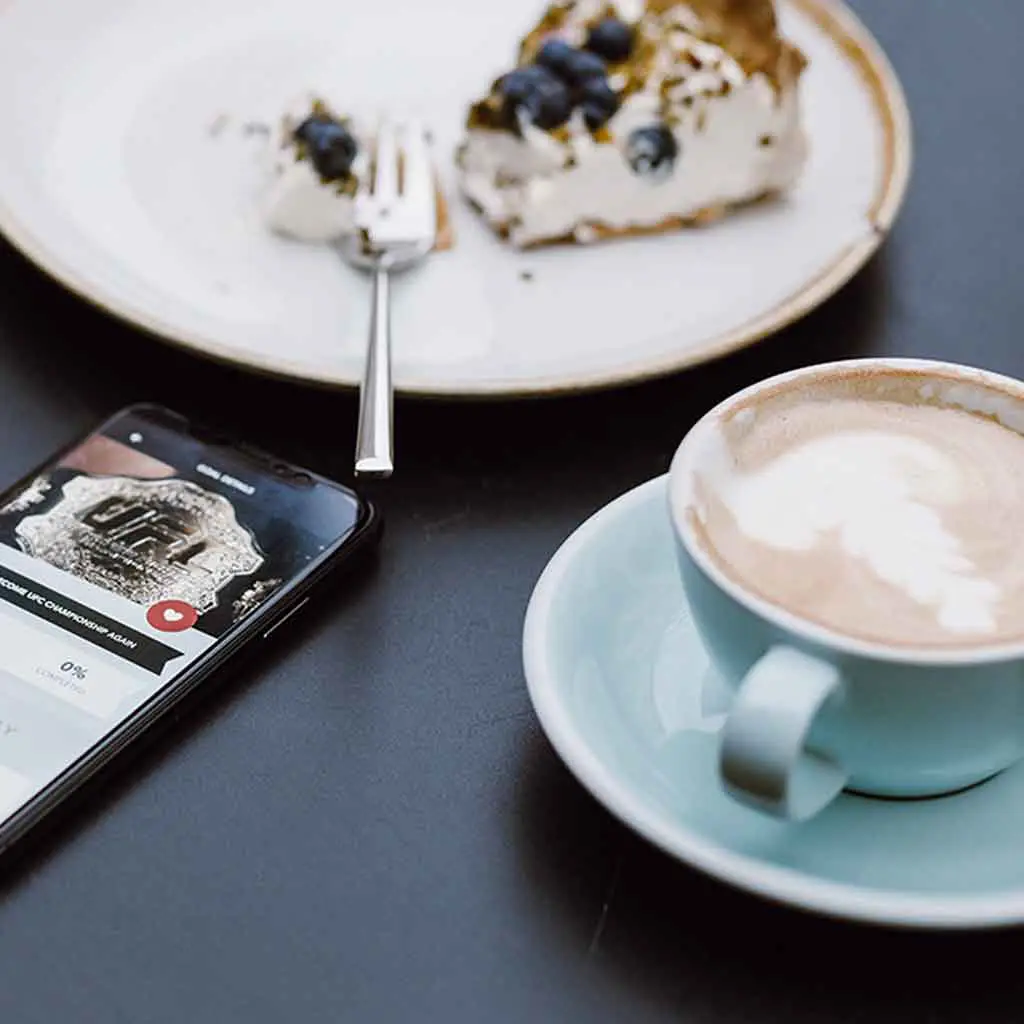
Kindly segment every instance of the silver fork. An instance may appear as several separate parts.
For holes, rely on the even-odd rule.
[[[412,267],[424,259],[435,245],[437,225],[436,189],[426,132],[416,122],[399,125],[386,120],[380,127],[376,142],[376,155],[372,186],[362,186],[355,199],[355,223],[360,230],[345,240],[339,248],[349,262],[374,274],[373,303],[366,361],[361,388],[355,463],[356,475],[386,477],[393,473],[393,399],[390,333],[390,275]]]

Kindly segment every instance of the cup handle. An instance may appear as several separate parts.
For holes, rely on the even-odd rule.
[[[841,690],[842,678],[837,668],[824,661],[788,647],[776,647],[767,652],[748,672],[740,687],[722,732],[719,765],[721,780],[730,795],[749,806],[790,821],[804,821],[825,808],[843,788],[849,776],[837,763],[804,747],[814,719],[828,699]]]

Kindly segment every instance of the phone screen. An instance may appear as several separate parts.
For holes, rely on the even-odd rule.
[[[122,413],[11,492],[0,497],[0,823],[10,817],[215,646],[260,613],[268,601],[294,584],[359,525],[360,507],[354,495],[326,481],[278,470],[228,445],[205,443],[158,410],[136,409]]]

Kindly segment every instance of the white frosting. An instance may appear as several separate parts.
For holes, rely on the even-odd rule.
[[[994,631],[1002,589],[993,580],[982,578],[957,537],[944,524],[940,510],[967,497],[971,485],[955,458],[916,437],[864,430],[830,434],[797,446],[759,468],[748,472],[725,471],[721,460],[713,482],[717,494],[732,514],[741,533],[774,549],[811,551],[826,534],[834,534],[850,557],[866,562],[876,576],[925,606],[934,608],[938,622],[951,633],[974,634]]]
[[[726,51],[677,26],[692,25],[694,17],[689,7],[681,6],[671,13],[675,28],[667,34],[655,66],[643,90],[629,96],[607,126],[613,141],[601,144],[594,143],[577,110],[569,124],[571,140],[566,144],[527,124],[521,139],[508,132],[470,129],[460,156],[463,189],[497,227],[508,227],[510,240],[518,246],[574,234],[580,225],[596,223],[617,229],[655,226],[672,217],[688,217],[710,208],[733,204],[792,186],[806,159],[806,142],[800,126],[798,93],[794,87],[780,94],[763,74],[748,75]],[[635,129],[660,124],[664,115],[659,90],[665,78],[681,79],[669,95],[677,124],[672,128],[680,151],[672,174],[653,180],[633,172],[625,154],[629,136]],[[573,13],[574,20],[587,18],[586,0]],[[703,66],[695,69],[686,55],[692,54]]]
[[[340,194],[336,188],[324,185],[309,163],[295,161],[293,156],[290,162],[286,160],[276,169],[273,182],[265,198],[264,211],[265,224],[274,232],[293,239],[310,243],[324,243],[341,238],[354,230],[354,207],[352,196]]]

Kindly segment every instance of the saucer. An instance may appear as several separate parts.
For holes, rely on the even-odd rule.
[[[666,507],[666,477],[629,492],[596,514],[569,538],[548,565],[536,587],[525,619],[524,664],[532,702],[547,736],[563,761],[589,791],[623,822],[680,861],[739,888],[785,904],[839,918],[916,928],[961,929],[1011,925],[1024,921],[1024,814],[1024,763],[971,790],[932,800],[886,801],[845,794],[813,821],[797,825],[779,822],[734,803],[719,786],[716,767],[717,737],[731,701],[697,635],[677,572],[673,538]]]

